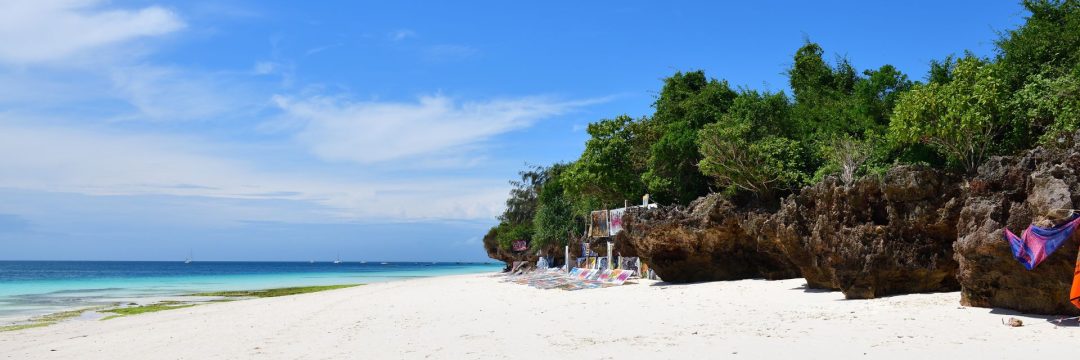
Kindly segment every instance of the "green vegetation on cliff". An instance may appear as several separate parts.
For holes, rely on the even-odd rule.
[[[726,81],[708,77],[704,71],[681,71],[664,80],[650,115],[636,119],[624,114],[590,124],[584,151],[576,161],[545,167],[532,167],[522,172],[507,202],[507,209],[485,239],[487,250],[508,250],[513,240],[528,240],[533,250],[566,243],[570,234],[581,234],[590,210],[620,207],[626,199],[634,203],[646,193],[661,204],[685,204],[711,192],[721,192],[741,205],[774,207],[782,197],[834,174],[847,184],[861,176],[881,174],[897,164],[920,164],[968,175],[992,155],[1011,154],[1037,145],[1070,146],[1068,135],[1080,127],[1080,0],[1027,0],[1022,3],[1029,13],[1024,25],[1001,34],[994,56],[985,59],[969,53],[933,61],[923,81],[914,81],[889,64],[860,72],[846,58],[826,62],[826,51],[810,40],[794,52],[788,74],[791,94],[733,87]]]

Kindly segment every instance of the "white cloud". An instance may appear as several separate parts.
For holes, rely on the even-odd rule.
[[[376,179],[372,180],[343,179],[331,174],[295,169],[272,171],[261,170],[247,161],[219,154],[229,150],[197,138],[157,135],[113,133],[37,126],[21,126],[0,115],[0,183],[0,187],[36,191],[75,193],[100,196],[163,195],[250,200],[284,200],[316,205],[320,212],[316,215],[301,209],[294,213],[246,211],[238,220],[298,221],[318,216],[324,219],[385,220],[456,219],[490,219],[499,213],[508,187],[502,179],[470,179],[439,177],[421,180]]]
[[[305,56],[309,56],[314,55],[327,50],[344,45],[344,43],[336,43],[332,44],[324,45],[308,49],[305,53]]]
[[[329,97],[311,97],[297,99],[278,95],[273,100],[285,113],[285,119],[301,127],[297,138],[321,158],[334,161],[351,161],[366,164],[421,157],[446,158],[439,154],[453,153],[461,154],[496,135],[528,127],[538,120],[565,113],[590,102],[558,102],[543,98],[535,97],[479,102],[459,102],[442,95],[420,97],[417,102],[355,102]]]
[[[388,38],[393,41],[400,41],[404,40],[408,38],[416,37],[417,34],[412,30],[406,29],[400,29],[391,32],[388,34]]]
[[[92,109],[98,111],[92,114],[81,114],[83,118],[139,119],[144,120],[180,120],[217,118],[227,114],[237,114],[253,107],[255,96],[236,81],[239,75],[227,73],[209,73],[153,64],[145,61],[147,43],[133,41],[142,38],[151,39],[183,29],[186,24],[172,11],[160,6],[150,6],[139,8],[119,8],[109,5],[107,1],[87,0],[0,1],[0,103],[6,103],[8,109],[39,111],[51,113],[73,109]],[[265,103],[265,95],[260,95],[257,103]]]
[[[129,41],[142,37],[164,35],[181,29],[186,25],[174,12],[159,6],[152,6],[139,9],[106,9],[101,7],[103,0],[45,0],[25,1],[5,0],[0,2],[0,61],[15,64],[26,64],[61,61],[83,52]]]
[[[257,75],[264,75],[273,74],[278,68],[278,64],[274,62],[268,61],[257,61],[253,67],[252,72]]]
[[[253,96],[242,83],[230,74],[213,74],[194,72],[176,68],[147,65],[132,65],[110,68],[109,77],[114,91],[113,95],[131,105],[135,111],[127,115],[127,118],[141,120],[213,120],[219,117],[241,114],[251,109],[256,101],[248,97]]]

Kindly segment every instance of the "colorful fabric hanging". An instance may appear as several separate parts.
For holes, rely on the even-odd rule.
[[[608,210],[599,210],[590,212],[590,224],[589,235],[592,237],[610,237],[608,218]]]
[[[1069,239],[1080,223],[1080,214],[1074,214],[1068,221],[1060,225],[1049,228],[1044,228],[1031,225],[1019,237],[1007,229],[1003,229],[1004,237],[1009,241],[1014,257],[1024,265],[1027,270],[1033,269],[1061,246],[1065,241]]]
[[[622,231],[622,217],[625,212],[626,208],[620,208],[618,209],[613,209],[608,211],[608,216],[610,221],[609,232],[610,236],[615,236],[618,232]]]
[[[1080,308],[1080,255],[1078,255],[1077,263],[1074,272],[1074,277],[1070,293],[1070,300],[1072,304],[1078,308]]]
[[[512,242],[512,247],[513,251],[523,251],[527,250],[527,242],[524,240],[516,240]]]

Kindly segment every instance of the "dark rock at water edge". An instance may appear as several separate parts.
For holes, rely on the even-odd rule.
[[[624,232],[616,239],[629,247],[664,280],[677,283],[755,278],[778,279],[797,277],[798,273],[796,269],[771,242],[763,243],[745,226],[764,215],[750,210],[741,210],[717,193],[695,200],[689,207],[667,206],[647,210],[638,208],[628,210],[623,219]]]
[[[487,232],[482,241],[486,252],[489,258],[503,262],[505,266],[503,271],[509,271],[515,262],[524,261],[528,263],[524,268],[529,269],[534,268],[540,257],[545,256],[551,261],[550,266],[555,267],[560,267],[564,265],[565,249],[563,246],[555,244],[548,245],[538,249],[532,249],[524,251],[513,251],[509,249],[500,248],[496,238],[497,234],[494,230]],[[580,247],[574,246],[570,246],[570,256],[572,264],[576,258],[581,256],[581,251]]]
[[[954,276],[958,267],[952,253],[952,245],[956,237],[955,227],[963,201],[958,180],[934,169],[918,166],[900,166],[890,170],[882,177],[865,177],[848,186],[832,176],[785,199],[779,211],[762,228],[790,260],[797,266],[810,287],[841,290],[848,299],[864,299],[893,294],[958,290],[959,286]]]
[[[1065,149],[1036,148],[1018,156],[993,157],[979,168],[976,176],[968,182],[968,195],[958,223],[958,239],[955,244],[955,257],[960,266],[957,277],[962,286],[961,303],[968,306],[999,307],[1037,314],[1065,314],[1080,315],[1080,311],[1069,302],[1069,294],[1074,272],[1078,246],[1075,235],[1033,270],[1029,271],[1019,262],[1012,257],[1010,246],[1003,236],[1003,226],[1018,234],[1031,224],[1047,226],[1057,223],[1070,215],[1069,209],[1075,209],[1080,199],[1080,145]],[[1080,144],[1080,133],[1076,134],[1074,144]]]

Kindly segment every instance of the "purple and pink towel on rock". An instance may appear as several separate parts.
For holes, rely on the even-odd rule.
[[[1031,270],[1048,257],[1070,238],[1074,231],[1080,224],[1080,214],[1074,214],[1065,223],[1049,228],[1038,227],[1033,225],[1024,230],[1021,236],[1017,236],[1006,228],[1002,230],[1005,237],[1009,241],[1014,257],[1024,265],[1027,270]]]

